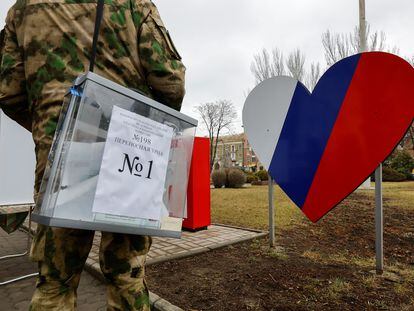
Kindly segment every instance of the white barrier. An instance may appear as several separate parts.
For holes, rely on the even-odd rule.
[[[24,204],[33,203],[33,190],[34,182],[35,160],[34,145],[31,134],[25,129],[9,118],[0,110],[0,206],[7,205]]]

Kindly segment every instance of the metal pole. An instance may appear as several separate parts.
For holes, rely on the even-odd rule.
[[[375,203],[376,207],[375,214],[375,222],[376,238],[375,242],[376,246],[376,270],[378,274],[383,274],[383,210],[382,187],[382,165],[381,163],[375,172]],[[364,52],[367,50],[366,31],[366,13],[365,0],[359,0],[359,26],[360,48],[360,52]]]
[[[375,203],[376,207],[375,216],[376,238],[376,270],[377,274],[382,274],[384,266],[383,261],[383,208],[382,185],[382,165],[381,163],[377,169],[376,168],[375,175]]]
[[[269,209],[269,237],[270,247],[275,247],[275,233],[274,212],[274,207],[273,182],[272,178],[269,173],[268,178],[268,189]]]
[[[366,19],[365,0],[359,0],[359,51],[360,53],[365,52],[367,51],[366,32],[366,24],[367,26]],[[360,187],[360,189],[371,189],[371,178],[369,177]]]
[[[360,52],[364,52],[367,50],[366,33],[366,19],[365,0],[359,0],[359,26],[360,46]]]

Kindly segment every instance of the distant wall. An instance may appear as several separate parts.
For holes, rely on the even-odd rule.
[[[23,204],[33,202],[33,192],[34,180],[35,160],[34,145],[30,132],[20,126],[9,118],[0,110],[0,205]]]

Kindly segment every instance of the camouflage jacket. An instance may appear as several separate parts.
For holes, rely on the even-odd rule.
[[[8,13],[2,46],[2,54],[0,68],[0,107],[3,111],[21,124],[31,127],[35,143],[50,145],[58,118],[63,97],[73,80],[88,69],[96,12],[96,0],[17,0]],[[100,31],[95,68],[95,72],[115,82],[138,90],[168,106],[179,109],[184,95],[184,78],[185,68],[177,51],[164,25],[154,4],[149,0],[105,0],[104,15]]]

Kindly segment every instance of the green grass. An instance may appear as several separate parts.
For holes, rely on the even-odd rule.
[[[384,183],[383,192],[383,196],[393,201],[392,205],[397,206],[402,208],[406,208],[414,210],[414,182],[403,182],[401,183]]]
[[[305,258],[309,259],[315,262],[326,264],[332,264],[347,265],[349,264],[361,268],[367,268],[375,266],[375,258],[368,258],[350,255],[348,252],[342,252],[326,254],[321,254],[323,253],[313,250],[306,250],[301,256]]]
[[[402,208],[414,209],[414,182],[410,181],[411,182],[383,182],[383,195],[384,199],[392,200],[392,205]],[[365,193],[369,195],[374,201],[375,193],[373,190],[361,190],[360,189],[361,193]],[[371,183],[371,187],[375,187],[375,183]]]
[[[253,186],[248,188],[236,189],[211,189],[212,209],[212,222],[219,223],[249,228],[262,229],[267,230],[268,226],[268,186]],[[274,194],[276,227],[283,229],[287,228],[300,222],[308,221],[302,214],[300,210],[284,193],[278,186],[274,186]],[[401,183],[383,183],[383,194],[385,199],[393,200],[392,205],[414,210],[414,182],[405,182]],[[367,193],[374,201],[374,191],[370,190],[358,190],[362,193]]]
[[[346,295],[350,290],[351,292],[352,285],[348,282],[344,280],[341,278],[336,278],[330,281],[329,282],[329,286],[323,290],[325,296],[326,296],[327,300],[338,300],[342,295]]]
[[[268,229],[268,186],[253,186],[248,188],[236,189],[212,189],[212,219],[214,223],[220,223],[243,227],[259,229]],[[304,218],[300,210],[294,204],[281,190],[278,186],[274,186],[274,195],[276,223],[277,228],[285,228],[296,223]]]

